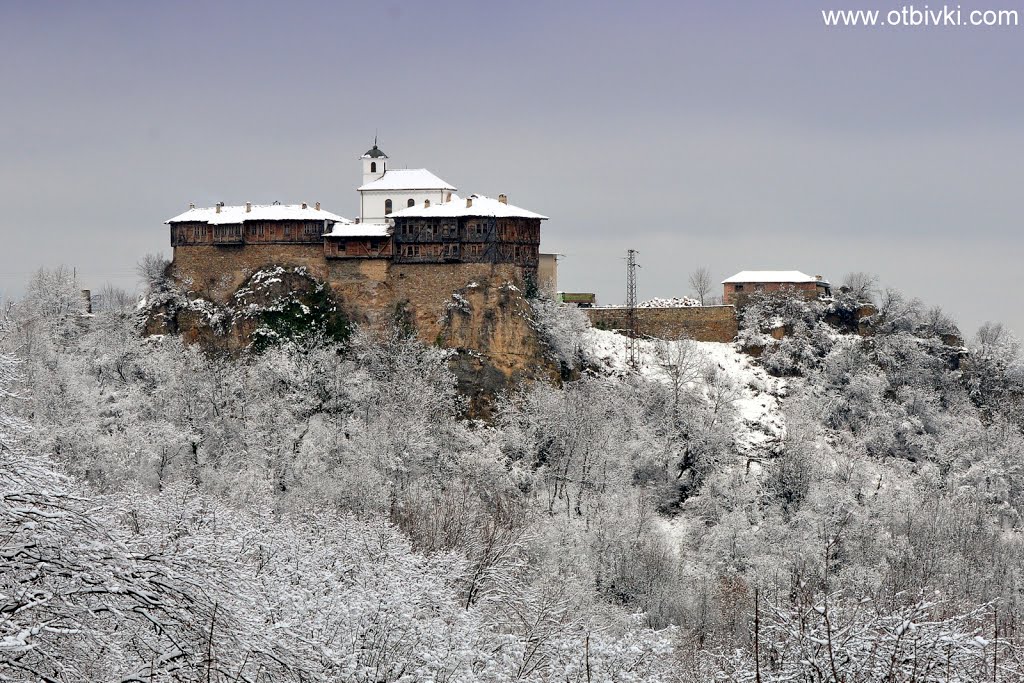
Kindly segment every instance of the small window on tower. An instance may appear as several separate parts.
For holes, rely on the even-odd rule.
[[[407,200],[407,207],[413,207],[415,204],[415,200],[411,198]]]
[[[376,162],[371,162],[370,168],[371,172],[372,173],[376,173],[377,169],[377,167]]]
[[[392,213],[393,208],[393,204],[391,199],[387,199],[385,201],[385,205],[384,212],[386,216]]]

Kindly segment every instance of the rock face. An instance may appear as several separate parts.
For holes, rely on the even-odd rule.
[[[352,322],[379,331],[393,324],[426,342],[455,350],[451,365],[465,394],[470,398],[473,414],[485,415],[496,394],[529,380],[558,380],[559,367],[550,357],[534,326],[524,289],[529,285],[520,268],[501,264],[395,264],[379,260],[353,260],[330,263],[327,271],[312,271],[303,265],[268,265],[212,278],[191,269],[206,266],[195,258],[176,260],[169,270],[174,287],[151,298],[146,334],[179,334],[188,342],[200,343],[205,348],[236,354],[249,348],[257,351],[277,340],[312,330],[329,331],[331,336],[342,339]]]
[[[217,303],[177,289],[169,288],[150,297],[145,334],[179,334],[186,343],[198,343],[208,350],[235,354],[245,350],[259,351],[283,338],[293,339],[314,335],[343,341],[349,335],[349,323],[326,286],[302,268],[272,267],[256,271],[238,287],[227,301]]]
[[[461,388],[470,399],[472,407],[477,414],[486,414],[494,396],[525,381],[543,380],[557,382],[560,378],[558,365],[551,360],[532,323],[531,309],[521,290],[510,282],[486,281],[471,283],[452,294],[440,321],[437,343],[444,347],[458,350],[452,364]]]

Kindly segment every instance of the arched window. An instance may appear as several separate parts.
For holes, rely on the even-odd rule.
[[[393,204],[391,199],[385,199],[385,205],[384,212],[386,216],[392,213],[393,208]]]
[[[371,173],[375,173],[377,171],[377,167],[376,162],[371,162],[370,169]]]
[[[411,207],[415,206],[415,201],[413,198],[409,198],[407,202],[407,207]]]

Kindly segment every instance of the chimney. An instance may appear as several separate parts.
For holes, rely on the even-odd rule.
[[[91,290],[87,289],[83,289],[81,292],[83,303],[84,309],[84,313],[89,314],[93,314],[91,295]]]
[[[189,209],[195,209],[195,204],[190,202],[189,207]]]
[[[452,198],[452,193],[450,192],[448,192],[444,201],[446,202],[450,202]]]
[[[308,209],[307,204],[306,202],[302,202],[301,207],[303,209]]]
[[[222,203],[217,203],[216,206],[216,212],[217,214],[221,213],[221,211]]]
[[[315,203],[315,210],[319,211],[321,210],[321,206],[319,201]]]
[[[468,208],[472,207],[473,202],[473,198],[471,197],[467,197],[466,200],[466,208]]]
[[[499,194],[498,199],[499,202],[507,205],[508,201],[507,200],[507,195],[505,194]]]
[[[820,281],[823,280],[823,276],[819,274],[820,275],[815,275],[814,278],[816,281]]]
[[[250,213],[252,207],[251,202],[246,202],[246,213]]]

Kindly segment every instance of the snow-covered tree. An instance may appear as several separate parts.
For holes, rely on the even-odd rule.
[[[572,370],[580,364],[584,333],[590,328],[589,318],[576,306],[546,298],[530,299],[531,308],[533,312],[535,325],[543,341],[547,344],[556,360]]]

